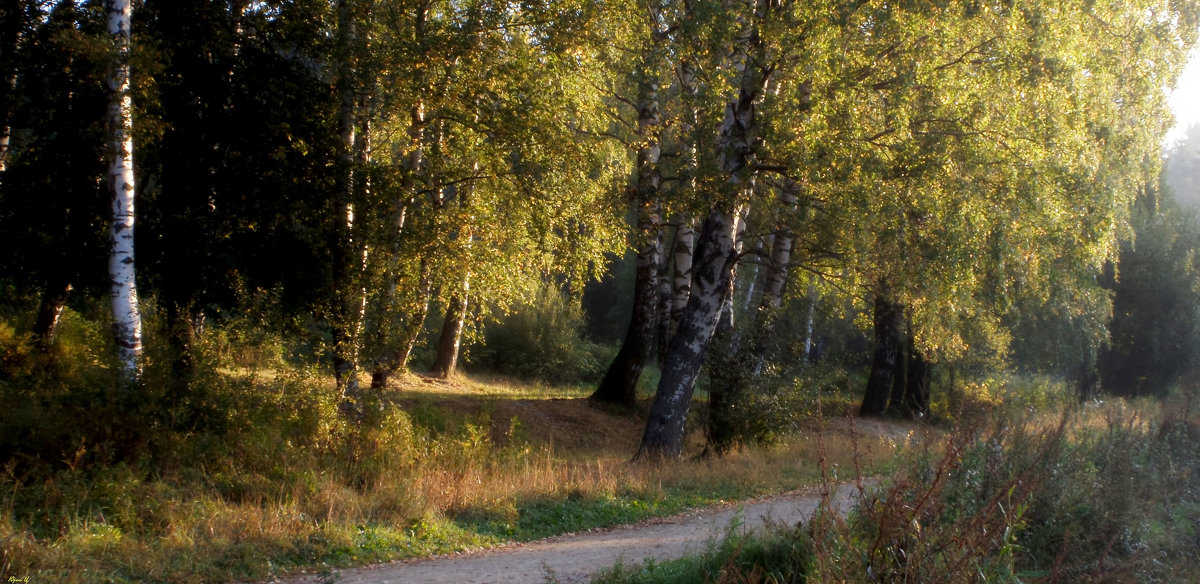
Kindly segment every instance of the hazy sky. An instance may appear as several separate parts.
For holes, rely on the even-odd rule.
[[[1170,105],[1176,117],[1176,125],[1167,135],[1163,145],[1169,146],[1182,137],[1187,127],[1192,124],[1200,123],[1200,47],[1192,51],[1189,61],[1183,73],[1175,90],[1170,93]]]

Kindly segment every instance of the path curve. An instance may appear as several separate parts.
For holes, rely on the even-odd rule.
[[[700,510],[662,519],[600,531],[554,538],[458,555],[345,570],[340,573],[342,584],[510,584],[552,582],[567,584],[587,583],[600,570],[613,567],[618,561],[633,567],[650,558],[661,561],[706,551],[710,543],[724,536],[736,518],[740,518],[742,531],[756,530],[766,525],[792,525],[810,519],[820,504],[821,494],[808,489],[716,509]],[[831,505],[835,511],[844,512],[853,505],[859,487],[853,484],[842,484],[832,492]],[[293,584],[312,584],[320,581],[316,575],[287,581]]]

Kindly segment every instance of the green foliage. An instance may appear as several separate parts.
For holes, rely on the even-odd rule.
[[[530,303],[517,306],[497,323],[487,326],[483,347],[472,348],[471,363],[485,366],[499,372],[552,383],[576,383],[597,381],[611,357],[611,350],[586,340],[583,335],[585,322],[581,308],[552,285],[541,289]]]
[[[845,372],[840,368],[827,364],[815,364],[808,367],[795,367],[786,375],[774,368],[768,366],[758,375],[732,375],[718,380],[711,372],[708,387],[711,396],[712,383],[737,384],[740,398],[732,409],[725,414],[733,430],[731,446],[738,444],[746,445],[753,444],[768,446],[795,434],[811,419],[831,412],[819,412],[822,399],[826,405],[843,397],[854,399],[853,395],[841,395],[848,384]],[[727,366],[743,372],[752,370],[757,364],[750,362]]]
[[[1200,355],[1200,218],[1194,210],[1181,209],[1170,196],[1164,196],[1161,205],[1155,205],[1149,193],[1135,216],[1136,240],[1122,245],[1116,281],[1112,282],[1114,309],[1111,325],[1111,343],[1101,354],[1099,368],[1105,391],[1119,395],[1163,395],[1183,375],[1195,367]]]
[[[1003,411],[1008,416],[1016,418],[1038,412],[1059,411],[1078,400],[1074,390],[1066,380],[1052,375],[1019,373],[991,370],[958,380],[945,399],[934,403],[933,412],[935,419],[957,422],[963,417],[970,419],[982,412]]]
[[[327,335],[311,317],[289,315],[282,288],[248,291],[239,285],[235,290],[237,300],[229,308],[215,311],[206,321],[192,348],[193,356],[214,361],[217,366],[257,371],[311,365],[319,361],[329,343]]]
[[[143,385],[134,394],[118,392],[113,363],[101,367],[92,361],[109,354],[103,316],[66,311],[53,368],[8,369],[0,384],[4,458],[0,466],[0,551],[6,571],[55,581],[172,582],[194,579],[209,582],[258,580],[316,564],[334,567],[443,553],[639,520],[746,495],[761,487],[721,478],[718,485],[636,485],[577,489],[558,482],[515,499],[486,480],[510,482],[513,475],[545,464],[549,473],[560,460],[532,446],[516,418],[498,431],[489,408],[474,416],[426,404],[400,409],[385,392],[365,395],[362,420],[345,419],[324,378],[307,369],[283,367],[272,355],[267,368],[260,354],[236,347],[239,338],[255,344],[265,339],[236,330],[253,322],[210,327],[197,347],[202,366],[181,395],[171,378],[171,361],[155,350],[148,351]],[[0,334],[2,354],[37,360],[21,335]],[[148,338],[163,334],[160,312],[147,310]]]

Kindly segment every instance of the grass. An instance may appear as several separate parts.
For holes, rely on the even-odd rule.
[[[295,365],[268,338],[253,350],[200,348],[197,375],[181,385],[166,354],[147,354],[145,382],[135,390],[116,384],[102,321],[67,311],[53,365],[46,366],[13,326],[0,326],[0,446],[0,576],[64,582],[228,582],[253,580],[474,549],[664,516],[699,507],[871,474],[895,478],[874,495],[877,505],[844,521],[829,515],[812,530],[714,542],[711,555],[613,572],[610,581],[859,582],[870,572],[890,581],[942,582],[967,565],[994,581],[1099,581],[1112,573],[1133,575],[1116,581],[1188,581],[1197,571],[1196,415],[1180,404],[1161,410],[1156,402],[1092,404],[1061,423],[1068,392],[1054,380],[1002,375],[966,382],[935,411],[933,427],[888,420],[855,420],[857,380],[836,371],[814,372],[812,379],[776,383],[762,407],[787,429],[767,445],[742,449],[720,458],[698,458],[704,440],[693,418],[684,460],[658,465],[630,465],[645,418],[586,402],[590,386],[527,383],[493,375],[461,375],[446,382],[405,374],[384,391],[368,393],[361,423],[342,416],[328,374]],[[147,347],[164,347],[155,327],[149,326]],[[649,370],[641,395],[648,398],[655,372]],[[1155,567],[1166,560],[1180,572]]]
[[[49,376],[8,379],[3,387],[6,410],[20,415],[21,430],[43,438],[35,443],[9,433],[6,444],[16,452],[0,473],[0,567],[3,575],[59,582],[227,582],[260,580],[296,573],[468,550],[673,514],[684,510],[814,484],[821,478],[816,442],[801,435],[766,448],[750,448],[720,459],[691,459],[655,467],[629,464],[644,420],[586,402],[587,387],[554,387],[493,377],[460,376],[446,383],[409,375],[369,400],[365,424],[349,423],[340,416],[328,376],[283,366],[247,367],[227,363],[196,379],[182,406],[160,365],[150,361],[139,407],[129,408],[131,397],[90,368],[64,368]],[[895,441],[860,438],[841,425],[825,432],[825,457],[844,468],[884,463],[899,445]],[[689,437],[689,452],[699,453],[703,438],[695,431]]]
[[[812,523],[752,537],[731,535],[697,556],[633,567],[616,566],[596,580],[605,584],[697,582],[739,583],[972,582],[1006,583],[1143,582],[1183,583],[1200,581],[1200,493],[1195,486],[1200,473],[1200,413],[1186,393],[1165,402],[1112,400],[1058,411],[1029,411],[1025,404],[973,407],[974,415],[959,416],[957,426],[940,440],[929,440],[905,451],[890,479],[867,493],[864,504],[845,518],[826,509]]]

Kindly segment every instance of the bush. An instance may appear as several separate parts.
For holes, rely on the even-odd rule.
[[[531,304],[518,306],[499,322],[489,326],[485,332],[485,344],[481,347],[473,347],[470,353],[470,362],[509,375],[551,383],[588,383],[598,381],[612,356],[611,350],[582,338],[586,320],[579,306],[565,297],[558,289],[544,286]]]

